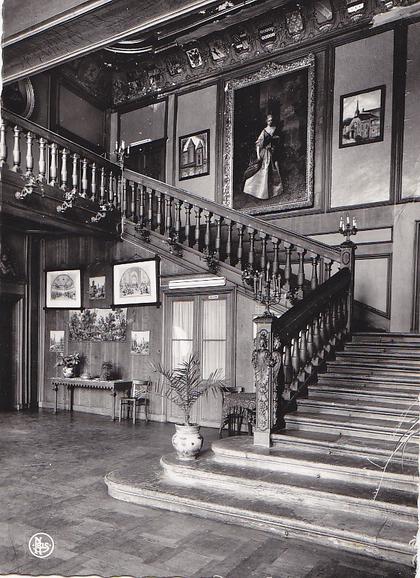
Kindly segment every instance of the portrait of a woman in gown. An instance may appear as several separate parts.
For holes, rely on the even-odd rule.
[[[269,113],[266,117],[266,125],[256,140],[255,145],[257,160],[252,162],[246,170],[244,174],[244,180],[243,193],[254,197],[263,200],[278,196],[283,192],[283,186],[279,166],[279,150],[280,138],[277,132],[277,128],[273,123],[273,116]]]

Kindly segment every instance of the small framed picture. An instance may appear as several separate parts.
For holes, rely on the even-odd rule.
[[[89,300],[105,299],[106,294],[105,293],[105,286],[106,276],[99,276],[95,277],[89,277]]]
[[[209,140],[210,139],[210,129],[179,137],[179,181],[201,176],[208,175],[210,171]]]
[[[131,354],[140,355],[149,355],[150,331],[131,331]]]
[[[159,305],[159,276],[160,260],[158,256],[153,259],[146,259],[123,263],[113,264],[113,305],[117,306],[138,305]]]
[[[82,305],[81,278],[81,273],[80,269],[70,269],[66,270],[46,271],[46,308],[67,309],[80,309]]]
[[[384,135],[385,87],[385,85],[340,96],[340,116],[339,139],[339,148],[343,148],[383,141]]]
[[[49,351],[56,353],[63,353],[64,351],[65,332],[62,330],[51,330],[50,333]]]

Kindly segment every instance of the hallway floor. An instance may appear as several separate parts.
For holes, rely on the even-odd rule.
[[[109,498],[103,479],[107,472],[138,459],[146,469],[163,454],[171,451],[172,424],[115,422],[104,416],[61,412],[56,415],[44,412],[0,413],[0,574],[63,575],[136,576],[207,578],[217,576],[227,578],[411,578],[415,573],[412,569],[303,542],[292,541],[263,532],[181,514],[137,506]],[[35,532],[47,532],[55,540],[55,550],[50,557],[43,559],[34,558],[28,550],[28,541]],[[217,437],[217,430],[202,429],[207,444]]]

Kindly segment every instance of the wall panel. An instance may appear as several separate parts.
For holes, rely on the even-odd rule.
[[[337,47],[335,53],[334,109],[333,118],[331,207],[337,207],[385,201],[390,200],[392,107],[393,59],[394,39],[394,31],[389,31]],[[386,96],[383,141],[339,149],[339,130],[340,96],[375,87],[381,85],[386,85]]]

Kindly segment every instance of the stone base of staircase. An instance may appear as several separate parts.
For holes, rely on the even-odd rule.
[[[366,475],[361,477],[357,474],[362,463],[354,456],[337,456],[334,460],[322,458],[322,453],[275,447],[268,450],[255,447],[247,435],[213,442],[211,451],[206,452],[195,462],[179,462],[174,455],[165,455],[152,471],[145,473],[140,467],[131,466],[109,473],[105,479],[109,494],[114,498],[138,504],[196,515],[265,531],[288,537],[327,544],[360,554],[409,565],[414,553],[414,547],[409,544],[417,532],[416,489],[417,481],[413,472],[405,474],[387,471],[377,498],[373,499],[381,477],[381,471],[366,460]]]

